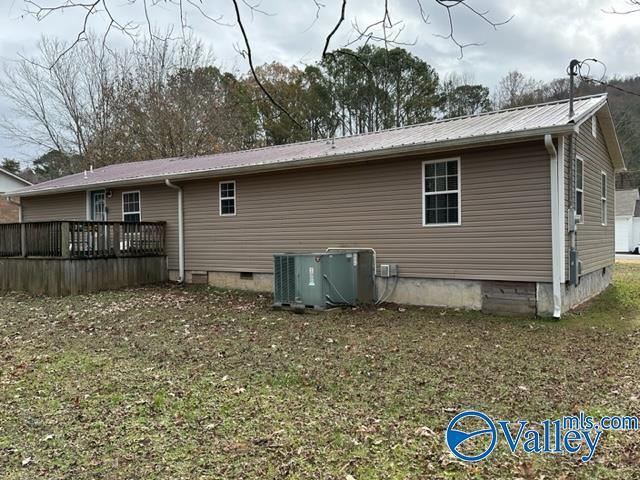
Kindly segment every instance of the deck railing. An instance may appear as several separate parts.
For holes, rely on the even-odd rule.
[[[53,257],[82,259],[137,256],[157,256],[165,254],[165,222],[106,222],[84,221],[51,221],[5,224],[0,224],[0,257]]]

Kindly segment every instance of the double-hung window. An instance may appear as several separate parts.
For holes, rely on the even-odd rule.
[[[605,227],[607,224],[607,175],[605,172],[601,172],[601,224]]]
[[[123,222],[141,222],[141,214],[140,191],[132,191],[130,192],[122,192],[122,202]]]
[[[578,223],[584,223],[584,218],[583,214],[584,208],[584,161],[580,158],[576,158],[575,185],[575,201],[576,219]]]
[[[90,203],[89,208],[89,220],[96,221],[107,221],[106,194],[105,190],[90,191],[89,200]]]
[[[461,225],[460,210],[460,158],[423,162],[423,226]]]
[[[225,181],[219,183],[219,208],[220,216],[232,216],[236,214],[236,186],[235,181]]]

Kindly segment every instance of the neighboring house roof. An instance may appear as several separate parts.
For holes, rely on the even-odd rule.
[[[632,189],[628,190],[617,190],[615,193],[615,210],[616,216],[640,216],[640,193],[638,189]]]
[[[215,175],[222,175],[383,158],[412,153],[425,153],[472,146],[518,141],[536,138],[546,134],[565,134],[574,132],[579,125],[596,113],[617,170],[624,170],[624,163],[607,104],[607,96],[604,94],[577,98],[574,103],[575,115],[569,120],[567,100],[553,102],[431,122],[370,133],[234,152],[194,157],[180,157],[112,165],[88,172],[71,175],[32,186],[12,193],[18,196],[40,195],[53,192],[81,190],[96,187],[119,186],[158,182],[165,178],[176,180],[200,178]]]
[[[0,178],[0,192],[1,194],[8,185],[9,190],[14,190],[17,188],[22,188],[25,186],[31,186],[32,183],[20,177],[5,169],[0,168],[0,177],[7,177],[5,181]],[[20,185],[15,187],[15,184]]]

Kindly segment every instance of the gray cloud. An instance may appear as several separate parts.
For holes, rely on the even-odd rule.
[[[622,6],[622,0],[603,1],[595,0],[521,0],[514,2],[495,0],[469,0],[479,11],[489,10],[491,19],[499,21],[515,15],[509,23],[495,30],[471,13],[459,7],[454,13],[456,36],[463,42],[482,43],[482,46],[466,48],[462,59],[458,58],[459,51],[451,41],[434,36],[448,33],[448,22],[444,11],[431,0],[421,0],[430,17],[430,24],[425,24],[419,15],[418,0],[403,0],[392,3],[391,19],[404,22],[403,40],[416,43],[405,48],[425,59],[442,74],[453,72],[472,74],[476,80],[493,88],[507,71],[515,69],[542,80],[563,76],[570,58],[597,57],[607,64],[609,74],[629,75],[640,73],[640,15],[616,16],[603,13],[613,5]],[[256,63],[277,61],[289,64],[311,63],[319,59],[326,36],[338,19],[340,0],[321,0],[326,5],[315,20],[316,8],[313,0],[264,0],[259,7],[272,15],[251,14],[245,7],[243,13],[252,44]],[[40,23],[25,13],[22,0],[14,0],[7,5],[0,6],[0,62],[12,62],[20,54],[28,56],[35,52],[38,40],[43,35],[54,35],[70,41],[77,35],[82,19],[81,12],[52,15]],[[208,44],[223,68],[243,72],[247,70],[246,61],[236,52],[242,41],[237,28],[215,25],[192,8],[187,10],[187,19],[192,32]],[[356,21],[361,25],[380,20],[384,1],[351,0],[348,4],[346,21],[332,43],[334,47],[343,45],[354,36],[350,25]],[[142,24],[140,35],[145,31],[142,1],[132,7],[125,2],[113,2],[112,13],[121,20],[133,20]],[[172,25],[179,32],[178,10],[170,5],[162,4],[151,9],[153,21],[160,29]],[[29,148],[19,148],[0,138],[0,155],[28,160],[39,152]],[[223,14],[223,22],[234,23],[234,16],[229,4],[216,2],[217,11],[209,10],[210,15]],[[103,31],[106,19],[95,17],[90,26],[97,31]],[[114,32],[110,40],[125,47],[127,39]],[[7,114],[9,106],[0,98],[0,115]]]

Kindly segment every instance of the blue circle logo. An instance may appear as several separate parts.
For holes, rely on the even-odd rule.
[[[481,412],[473,411],[465,411],[455,416],[448,425],[446,433],[446,441],[452,453],[457,457],[465,461],[472,462],[478,461],[484,459],[492,452],[496,445],[497,437],[497,431],[494,423],[487,415]],[[489,435],[491,439],[488,447],[482,447],[482,451],[472,455],[465,453],[461,453],[459,450],[467,440],[485,435]],[[455,428],[460,421],[467,418],[476,418],[486,425],[486,428],[481,428],[474,431],[468,432],[461,430]]]

